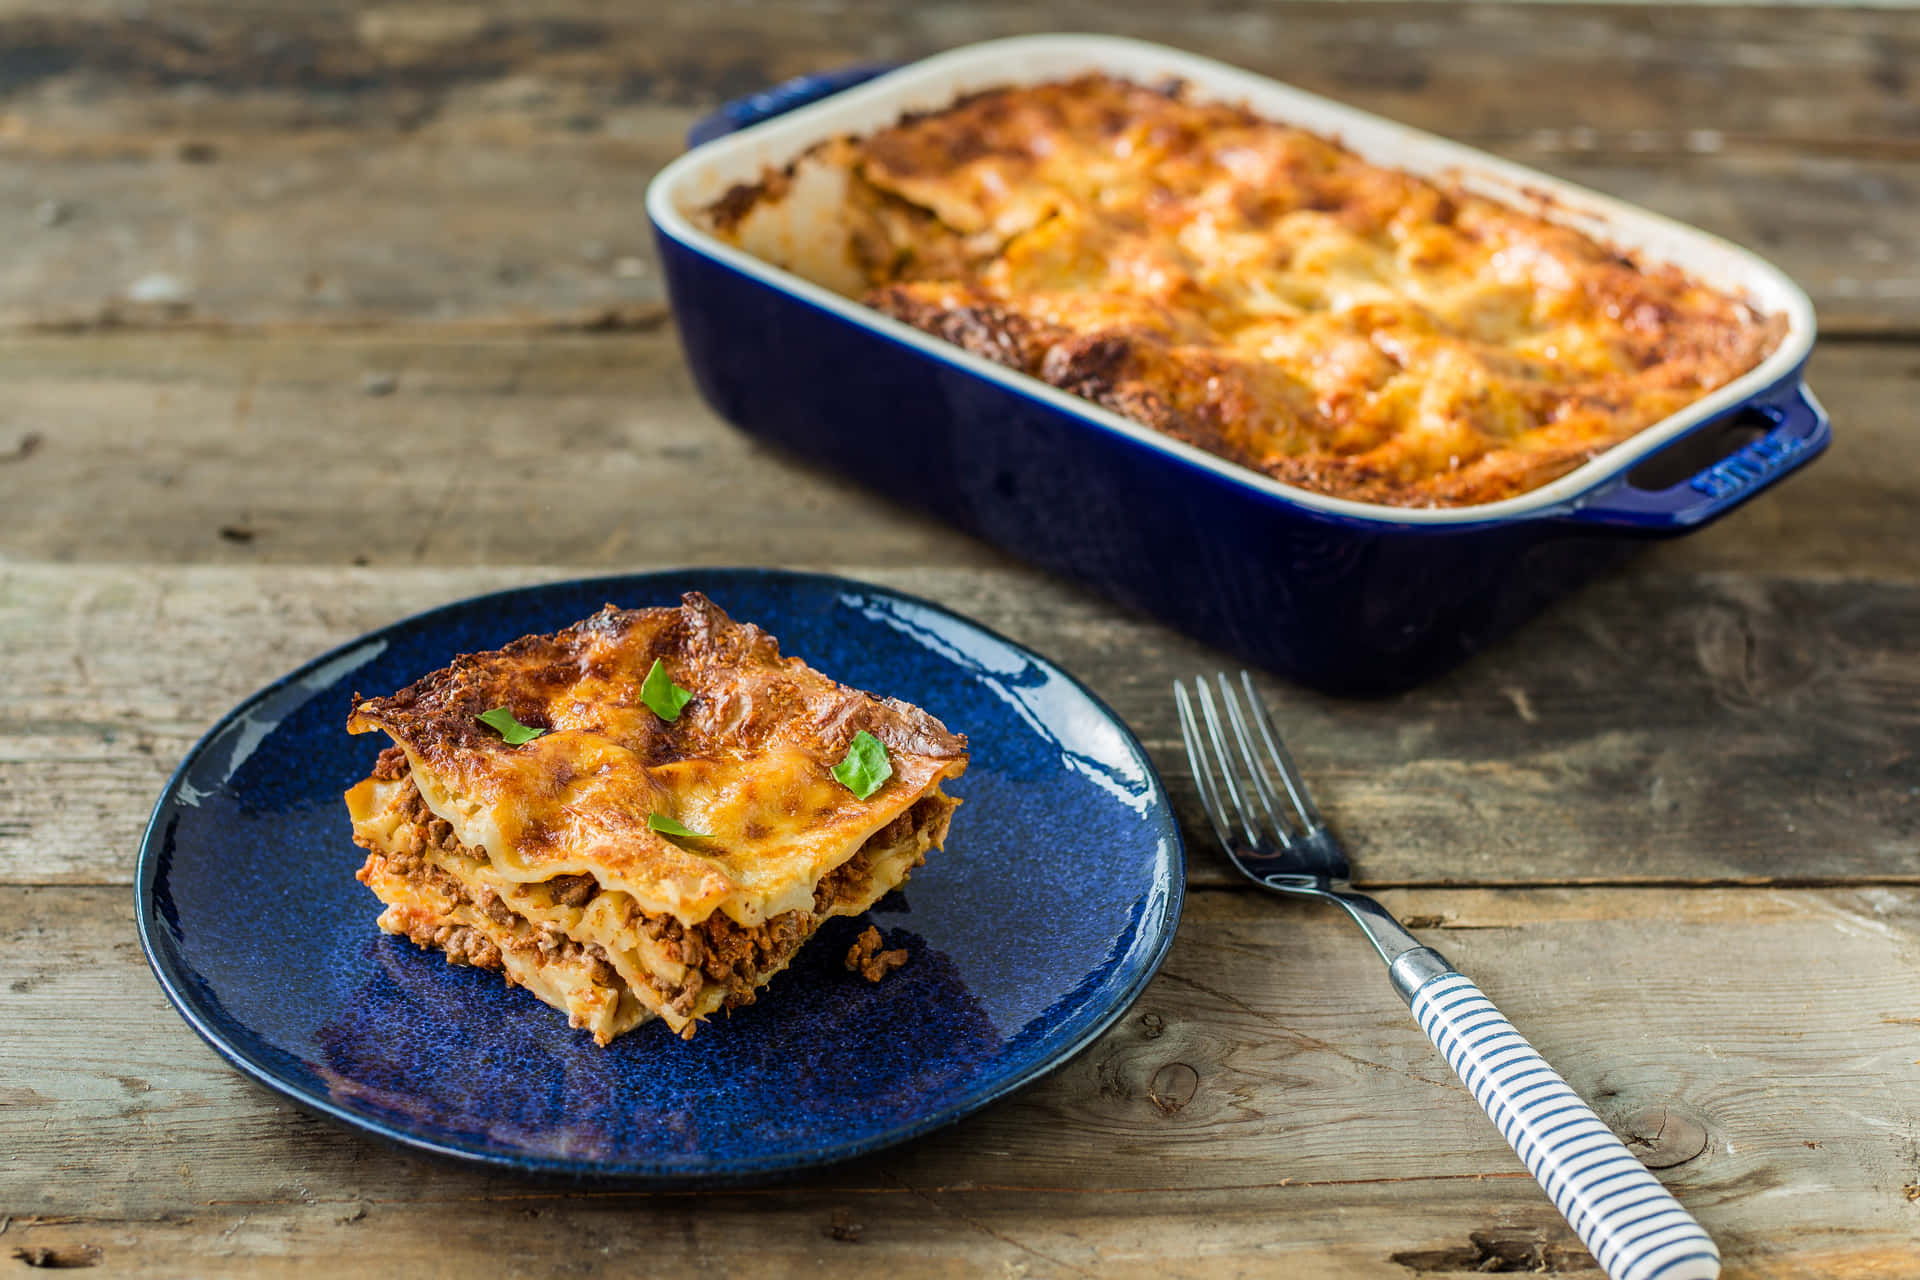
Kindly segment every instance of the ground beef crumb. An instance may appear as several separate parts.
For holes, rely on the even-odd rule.
[[[404,750],[396,744],[387,747],[380,752],[373,771],[373,777],[378,780],[387,781],[397,780],[409,773],[409,765]]]
[[[845,967],[850,971],[857,972],[869,982],[877,982],[888,973],[904,965],[908,959],[908,951],[904,948],[881,951],[882,939],[877,927],[869,926],[856,940],[845,957]]]
[[[475,903],[487,917],[503,927],[512,927],[520,918],[510,905],[489,889],[480,888]]]
[[[837,905],[851,905],[859,902],[870,892],[872,871],[866,848],[864,847],[844,863],[817,883],[814,896],[814,912],[824,914]]]
[[[590,874],[575,874],[556,877],[549,882],[553,900],[569,907],[584,907],[599,891],[599,885],[595,877]]]
[[[448,963],[465,964],[486,968],[499,968],[502,964],[501,952],[482,933],[469,927],[440,925],[432,933],[433,942],[444,950]]]

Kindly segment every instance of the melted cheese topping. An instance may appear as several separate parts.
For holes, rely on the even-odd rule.
[[[844,172],[853,272],[868,302],[889,314],[1252,469],[1327,494],[1394,505],[1445,506],[1492,502],[1544,484],[1752,368],[1777,344],[1784,325],[1665,266],[1641,266],[1579,232],[1470,194],[1365,162],[1336,144],[1227,104],[1191,102],[1180,93],[1091,75],[1067,82],[989,91],[860,139],[826,143],[789,173],[731,192],[707,213],[718,234],[754,249],[753,216],[822,166]],[[782,263],[849,293],[847,270]]]
[[[529,636],[500,651],[467,656],[390,697],[358,702],[348,723],[352,732],[387,731],[403,749],[423,800],[467,846],[484,850],[499,877],[527,884],[580,873],[631,897],[641,910],[696,924],[718,910],[749,927],[787,911],[810,908],[816,884],[916,803],[966,768],[965,741],[918,708],[842,687],[796,659],[781,659],[776,642],[756,627],[736,623],[706,597],[689,593],[679,609],[607,610],[554,636]],[[863,801],[836,781],[830,771],[862,728],[885,744],[894,773],[881,789]],[[640,702],[640,685],[656,658],[693,697],[676,722],[663,721]],[[476,717],[502,705],[519,721],[548,731],[525,745],[510,746]],[[672,840],[648,827],[657,813],[711,838]]]

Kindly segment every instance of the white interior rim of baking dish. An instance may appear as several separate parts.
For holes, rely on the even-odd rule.
[[[1296,504],[1348,517],[1400,524],[1480,524],[1572,505],[1589,490],[1706,420],[1721,415],[1781,381],[1805,359],[1816,331],[1812,304],[1805,292],[1769,262],[1718,237],[1529,168],[1198,55],[1121,37],[1059,34],[1017,37],[974,44],[933,56],[696,148],[666,166],[648,186],[647,209],[656,226],[679,242],[752,277],[933,356],[1220,475]],[[756,183],[768,168],[781,169],[814,144],[842,134],[865,134],[893,124],[905,113],[939,110],[967,92],[1059,79],[1100,71],[1147,83],[1178,77],[1200,98],[1242,103],[1259,115],[1334,139],[1370,162],[1441,180],[1578,229],[1645,262],[1665,262],[1788,322],[1779,347],[1751,371],[1546,485],[1498,502],[1447,508],[1402,508],[1335,497],[1288,485],[1179,441],[1022,373],[964,350],[723,242],[697,225],[694,217],[737,183]]]

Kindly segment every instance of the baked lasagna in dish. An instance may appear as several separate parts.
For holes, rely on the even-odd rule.
[[[1781,339],[1785,324],[1666,265],[1644,265],[1570,227],[1442,183],[1367,163],[1334,141],[1264,119],[1233,103],[1200,101],[1178,84],[1149,86],[1099,74],[986,91],[859,138],[835,138],[754,184],[734,187],[704,212],[719,237],[941,338],[1276,480],[1341,498],[1403,507],[1468,506],[1515,496],[1544,484],[1755,367]],[[817,210],[828,205],[840,227],[825,235]]]
[[[346,794],[356,842],[369,851],[358,877],[387,905],[379,926],[460,962],[498,970],[605,1043],[654,1015],[685,1037],[715,1011],[749,1003],[828,917],[861,913],[942,845],[956,801],[941,786],[967,768],[966,740],[917,707],[846,688],[779,650],[775,639],[692,592],[675,608],[603,611],[554,635],[528,636],[496,651],[464,656],[387,698],[355,699],[347,728],[391,736],[372,773]]]

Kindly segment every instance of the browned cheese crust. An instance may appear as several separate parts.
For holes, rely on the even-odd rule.
[[[607,609],[556,634],[523,638],[498,651],[464,656],[389,697],[355,701],[349,729],[387,731],[404,748],[423,793],[469,844],[487,849],[501,869],[528,881],[587,872],[690,925],[723,908],[747,925],[784,895],[797,907],[838,860],[909,809],[920,794],[966,769],[965,740],[918,707],[844,687],[794,658],[781,658],[776,641],[759,627],[735,622],[709,598],[690,592],[678,608]],[[885,744],[894,773],[883,788],[863,801],[830,774],[861,729]],[[663,720],[641,701],[642,682],[655,661],[694,696],[674,722]],[[531,742],[512,747],[477,717],[503,705],[523,724],[548,731]],[[677,842],[648,826],[657,813],[711,838]]]
[[[1093,74],[1070,81],[983,92],[860,139],[837,139],[811,158],[850,169],[854,254],[869,286],[865,301],[889,315],[1250,469],[1328,495],[1399,506],[1462,506],[1508,498],[1542,485],[1753,368],[1780,340],[1783,324],[1666,266],[1643,266],[1575,230],[1450,187],[1364,162],[1334,142],[1262,119],[1237,105],[1196,102],[1177,85],[1151,87]],[[761,188],[737,187],[709,214],[723,235],[761,199],[779,199],[788,178],[772,174]]]

